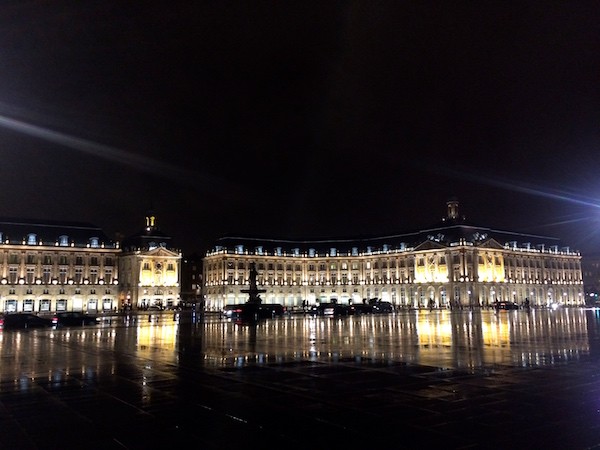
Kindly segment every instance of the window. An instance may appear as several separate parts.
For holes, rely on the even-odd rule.
[[[95,266],[99,265],[98,264],[98,257],[94,256],[92,257],[91,257],[90,261],[90,265]]]
[[[79,256],[78,255],[75,259],[75,265],[83,265],[83,257]]]
[[[144,261],[142,270],[148,270],[149,272],[150,268],[150,264],[149,262],[145,262]]]
[[[26,258],[26,264],[34,264],[36,263],[35,259],[35,255],[28,254]]]
[[[59,256],[59,265],[66,265],[68,264],[67,260],[67,256],[63,255]]]
[[[90,271],[90,282],[93,284],[97,284],[98,282],[98,269],[96,268],[91,268]]]
[[[29,233],[27,237],[27,244],[30,245],[36,245],[37,241],[37,235],[33,233]]]
[[[174,271],[174,264],[172,263],[168,263],[167,266],[167,271]]]
[[[113,259],[111,257],[107,257],[106,256],[104,265],[107,266],[111,266],[115,265],[113,263]]]
[[[99,238],[97,237],[91,237],[89,240],[90,247],[94,248],[98,248],[99,246]]]
[[[59,245],[62,246],[68,246],[68,236],[66,235],[62,235],[60,236],[59,237]]]
[[[16,284],[17,282],[17,275],[18,271],[17,267],[10,267],[9,270],[9,283],[12,284]]]

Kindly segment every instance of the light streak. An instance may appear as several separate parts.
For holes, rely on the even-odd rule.
[[[205,187],[231,185],[231,181],[226,180],[154,159],[84,139],[0,115],[0,126],[65,147],[91,155],[145,172],[169,178],[198,187],[202,183]]]

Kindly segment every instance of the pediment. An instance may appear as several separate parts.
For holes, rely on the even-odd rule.
[[[494,239],[492,238],[491,238],[487,240],[478,245],[477,246],[477,247],[482,248],[503,249],[504,247]]]
[[[430,240],[427,240],[415,247],[414,251],[428,250],[443,249],[447,248],[446,246],[438,242]]]
[[[179,253],[175,252],[163,247],[158,247],[151,250],[144,252],[144,255],[154,257],[180,257]]]

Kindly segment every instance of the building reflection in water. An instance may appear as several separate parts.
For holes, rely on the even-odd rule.
[[[507,311],[480,310],[470,311],[414,311],[388,315],[367,315],[336,318],[304,316],[300,315],[263,321],[253,324],[238,323],[230,320],[182,314],[143,315],[119,318],[96,327],[90,327],[52,330],[0,331],[0,380],[13,380],[16,386],[27,387],[36,380],[44,379],[49,383],[61,383],[73,377],[84,383],[102,375],[117,374],[128,377],[140,391],[140,399],[149,398],[151,387],[170,374],[187,367],[232,368],[254,364],[281,363],[297,361],[355,362],[385,364],[403,363],[430,366],[434,369],[475,369],[499,366],[524,367],[545,367],[587,357],[600,357],[600,310],[572,308],[555,310]]]
[[[547,366],[579,358],[590,354],[591,340],[597,339],[599,317],[595,311],[574,308],[561,310],[503,311],[416,311],[391,315],[368,315],[338,318],[308,317],[301,316],[287,320],[269,320],[250,325],[228,321],[207,321],[202,326],[204,356],[206,364],[214,366],[238,366],[242,364],[296,360],[327,361],[367,360],[392,363],[403,362],[443,368],[467,368],[472,369],[497,366]]]

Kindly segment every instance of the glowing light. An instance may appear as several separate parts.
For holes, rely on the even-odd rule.
[[[197,186],[198,182],[203,182],[208,186],[212,186],[216,183],[222,183],[226,181],[217,177],[183,168],[144,156],[125,151],[109,146],[55,131],[0,115],[0,126],[31,136],[104,159],[122,164],[151,174],[162,175],[181,182],[191,183]],[[225,195],[222,190],[220,195]]]

